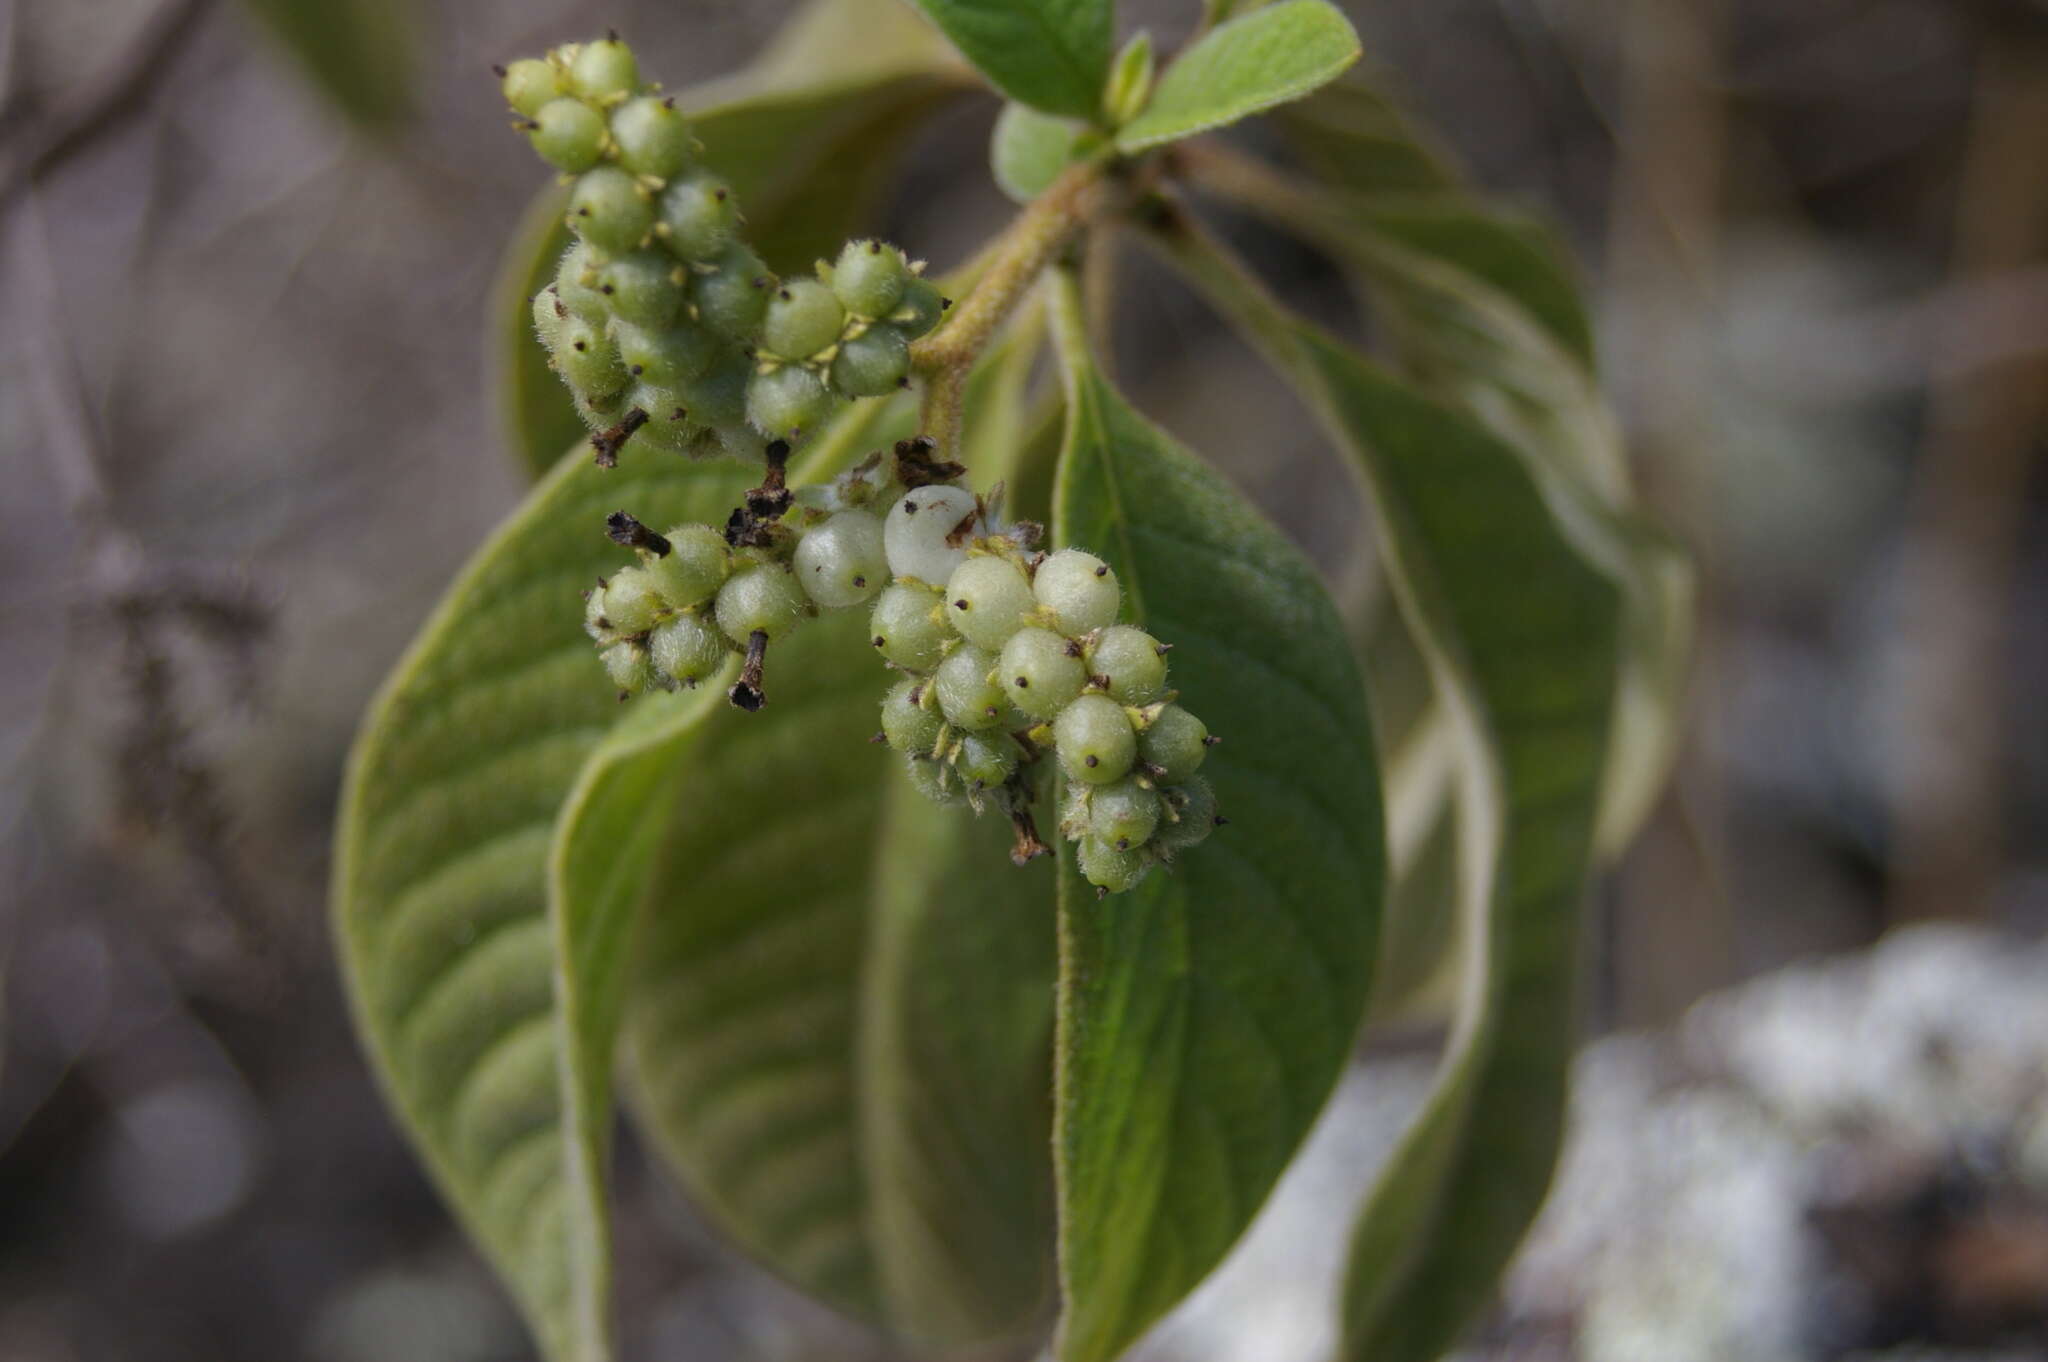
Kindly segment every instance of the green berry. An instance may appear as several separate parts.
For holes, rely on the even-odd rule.
[[[570,83],[575,93],[587,100],[601,103],[630,95],[638,89],[639,80],[636,60],[630,48],[615,36],[580,45],[570,65],[569,72]]]
[[[557,169],[574,174],[591,170],[601,158],[606,136],[605,122],[601,115],[581,101],[571,98],[557,98],[543,105],[532,117],[532,126],[528,128],[529,139],[536,153]]]
[[[875,324],[858,336],[841,343],[829,370],[832,387],[850,397],[873,397],[887,395],[900,387],[908,375],[910,364],[908,345],[900,331],[886,324]]]
[[[551,352],[557,347],[563,320],[567,310],[552,288],[544,288],[534,295],[531,305],[533,323],[541,343]]]
[[[642,327],[661,329],[676,321],[685,297],[684,281],[687,277],[671,258],[658,251],[637,250],[614,257],[599,273],[599,292],[606,297],[614,314],[623,322]]]
[[[574,316],[563,322],[554,356],[556,367],[568,383],[583,397],[607,397],[624,390],[628,377],[615,346],[602,330]]]
[[[1195,776],[1179,786],[1162,790],[1162,796],[1172,817],[1161,823],[1156,836],[1161,846],[1173,850],[1187,849],[1206,839],[1215,829],[1220,817],[1214,792],[1207,781]]]
[[[1161,796],[1127,775],[1121,780],[1095,789],[1089,801],[1089,829],[1091,834],[1116,850],[1126,850],[1146,845],[1160,824],[1163,810]]]
[[[650,628],[664,609],[665,604],[651,575],[641,567],[626,567],[609,578],[603,594],[605,616],[616,631],[625,634],[637,634]]]
[[[622,252],[634,249],[646,239],[655,220],[651,194],[630,174],[619,167],[606,165],[593,168],[580,176],[571,192],[567,220],[571,230],[584,240],[606,252]]]
[[[1133,888],[1149,871],[1151,863],[1142,853],[1135,850],[1121,850],[1092,836],[1082,838],[1077,847],[1077,866],[1084,878],[1097,887],[1110,893],[1121,893]]]
[[[1003,646],[998,665],[998,676],[1015,708],[1031,718],[1050,720],[1080,694],[1088,678],[1077,646],[1062,636],[1040,627],[1021,628]]]
[[[911,582],[897,582],[884,589],[869,620],[872,643],[890,663],[914,672],[927,672],[937,666],[954,635],[944,618],[939,592]]]
[[[888,319],[900,328],[907,339],[914,339],[923,335],[935,326],[943,315],[947,303],[936,286],[923,278],[913,278],[907,283],[901,300]]]
[[[1137,754],[1137,737],[1122,706],[1103,696],[1086,693],[1064,708],[1054,722],[1054,739],[1063,769],[1071,779],[1093,785],[1104,785],[1120,779],[1129,772]]]
[[[1109,696],[1127,705],[1145,705],[1157,700],[1164,692],[1167,673],[1167,665],[1162,647],[1153,636],[1131,626],[1117,625],[1100,631],[1088,649],[1087,669],[1091,676],[1106,679]]]
[[[735,643],[745,647],[754,631],[766,632],[771,641],[785,636],[807,614],[804,592],[784,566],[771,564],[747,568],[732,576],[717,593],[716,604],[717,623]]]
[[[622,362],[631,376],[656,385],[675,385],[701,377],[717,358],[721,348],[715,337],[703,328],[686,321],[658,331],[624,322],[615,323],[611,330]]]
[[[731,564],[731,552],[719,531],[705,524],[686,524],[668,530],[664,536],[670,544],[670,552],[652,561],[646,568],[665,601],[672,607],[680,609],[697,605],[711,598],[727,578]]]
[[[714,269],[695,275],[691,292],[701,320],[715,332],[735,342],[751,342],[761,328],[777,280],[760,258],[741,242],[731,242],[712,262]]]
[[[604,589],[600,587],[585,593],[584,629],[593,640],[602,640],[610,636],[613,632],[609,619],[605,614]]]
[[[648,419],[635,433],[628,445],[629,449],[648,447],[672,453],[685,452],[701,427],[691,418],[680,387],[641,383],[633,386],[627,394],[628,405],[645,413]]]
[[[1114,624],[1120,604],[1120,589],[1113,571],[1099,557],[1071,547],[1055,552],[1039,563],[1032,584],[1038,601],[1052,613],[1061,632],[1077,636]]]
[[[663,242],[669,251],[685,261],[715,261],[733,239],[738,223],[737,201],[725,181],[707,172],[697,172],[671,182],[661,196],[659,217]]]
[[[970,732],[963,735],[953,761],[957,775],[973,789],[989,788],[1001,785],[1014,773],[1022,757],[1022,748],[1012,736],[999,730],[985,732]]]
[[[951,573],[945,591],[948,618],[959,633],[977,646],[991,651],[1001,649],[1023,625],[1036,604],[1031,586],[1022,569],[1005,557],[989,555],[971,556]]]
[[[610,314],[608,299],[599,290],[601,272],[597,261],[587,247],[577,243],[567,250],[559,263],[554,282],[556,296],[572,314],[596,325],[604,325]]]
[[[955,650],[940,663],[934,675],[937,700],[948,722],[963,730],[976,731],[1000,725],[1008,709],[1005,693],[991,678],[996,659],[987,652],[972,646],[964,646]]]
[[[512,62],[502,70],[501,90],[508,104],[513,110],[530,119],[535,118],[547,104],[567,94],[568,90],[561,73],[555,66],[545,60],[528,58]]]
[[[646,687],[652,677],[648,649],[636,642],[627,641],[612,645],[603,652],[601,659],[609,678],[623,695],[637,694]]]
[[[1186,783],[1201,765],[1207,750],[1208,731],[1202,721],[1178,704],[1168,704],[1158,710],[1138,739],[1138,756],[1151,768],[1159,784],[1180,785]]]
[[[693,154],[692,135],[687,120],[677,109],[672,98],[649,95],[627,101],[612,114],[610,127],[621,165],[631,173],[668,180],[688,168]]]
[[[833,397],[816,373],[797,364],[783,364],[766,373],[756,373],[747,386],[746,413],[749,422],[764,435],[796,444],[813,432],[830,416],[834,405]]]
[[[687,689],[716,678],[732,653],[727,641],[707,620],[696,614],[681,614],[657,626],[649,637],[649,648],[654,668]]]
[[[881,707],[881,723],[884,736],[890,746],[899,751],[916,755],[930,755],[939,742],[945,723],[937,709],[921,703],[922,689],[929,683],[917,678],[904,678],[886,694]]]
[[[907,760],[906,769],[910,783],[922,794],[940,805],[961,805],[967,802],[965,787],[954,776],[950,765],[927,757],[913,755]]]
[[[913,276],[904,255],[898,248],[876,240],[851,240],[844,246],[833,269],[832,288],[847,311],[855,315],[870,318],[884,318],[896,308]]]
[[[770,300],[760,338],[764,352],[792,360],[806,359],[838,341],[845,324],[845,311],[831,289],[815,279],[800,278],[786,281]]]
[[[954,485],[932,485],[911,490],[892,505],[885,520],[885,549],[892,574],[900,578],[909,577],[937,586],[945,584],[966,558],[966,540],[976,532],[979,507],[974,494]]]
[[[834,608],[859,604],[871,598],[888,577],[882,544],[881,519],[864,510],[846,510],[833,515],[823,523],[806,532],[794,552],[794,568],[799,581],[814,602],[823,607]]]

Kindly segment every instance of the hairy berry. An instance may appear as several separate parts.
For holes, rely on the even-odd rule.
[[[952,758],[957,773],[971,788],[978,789],[1002,785],[1014,773],[1022,758],[1022,748],[1012,736],[999,730],[971,732],[962,735],[957,753]]]
[[[1160,824],[1156,838],[1163,847],[1175,850],[1191,847],[1206,839],[1215,829],[1219,820],[1217,800],[1208,782],[1196,776],[1182,784],[1162,792],[1166,806],[1172,816]]]
[[[681,614],[657,626],[650,635],[648,642],[654,668],[687,689],[716,678],[732,654],[729,644],[716,628],[697,614]]]
[[[613,324],[612,331],[621,361],[631,376],[654,385],[675,385],[701,377],[718,356],[721,348],[715,337],[701,327],[687,322],[657,330],[621,322]]]
[[[544,289],[534,295],[531,305],[533,322],[541,344],[551,352],[557,347],[564,314],[566,310],[552,289]]]
[[[849,397],[872,397],[885,395],[899,388],[911,368],[908,344],[899,330],[885,323],[870,326],[858,336],[842,342],[829,370],[832,386]]]
[[[948,722],[961,729],[972,731],[995,727],[1001,723],[1008,709],[1006,695],[991,677],[996,660],[987,652],[971,645],[958,648],[941,662],[933,676],[937,699]]]
[[[1080,694],[1087,680],[1085,668],[1076,648],[1065,637],[1043,628],[1029,627],[1018,630],[1003,646],[998,663],[999,678],[1014,706],[1025,715],[1042,720],[1051,719]]]
[[[977,646],[993,651],[1001,648],[1023,625],[1036,603],[1023,570],[1007,558],[990,555],[970,557],[956,568],[948,580],[945,593],[948,616],[956,630]]]
[[[882,545],[881,519],[864,510],[846,510],[834,514],[822,524],[806,532],[794,554],[796,574],[807,593],[819,606],[840,607],[855,605],[872,598],[888,575]]]
[[[581,101],[573,98],[557,98],[548,102],[532,115],[532,126],[528,129],[529,139],[536,153],[558,169],[572,174],[591,170],[601,158],[605,142],[606,128],[602,116]]]
[[[609,316],[608,299],[599,290],[601,275],[599,263],[587,246],[576,244],[565,252],[558,266],[554,282],[556,296],[572,314],[596,325],[603,325]]]
[[[881,707],[882,732],[890,746],[901,752],[922,755],[931,755],[939,740],[946,723],[936,707],[921,702],[923,691],[930,683],[917,678],[904,678],[886,694]]]
[[[896,576],[913,578],[937,586],[947,582],[956,568],[966,559],[966,540],[975,533],[979,508],[973,494],[958,486],[936,485],[912,489],[892,505],[885,520],[885,548],[890,569]]]
[[[691,293],[701,321],[715,332],[733,341],[750,342],[760,328],[777,281],[760,257],[742,243],[732,242],[716,255],[711,271],[695,274]]]
[[[881,241],[856,239],[845,244],[833,269],[832,288],[847,311],[855,315],[870,318],[884,318],[896,308],[913,276],[902,251]]]
[[[616,631],[626,634],[640,633],[652,626],[665,605],[653,578],[643,567],[627,567],[618,571],[609,579],[603,594],[605,616]]]
[[[735,643],[745,646],[754,632],[765,632],[771,641],[785,636],[807,614],[804,593],[790,572],[780,564],[766,564],[747,568],[735,574],[720,588],[716,600],[717,623]]]
[[[1077,848],[1076,863],[1081,874],[1092,884],[1110,893],[1121,893],[1133,888],[1150,869],[1150,861],[1137,850],[1120,850],[1090,834],[1080,840]]]
[[[601,103],[632,94],[638,87],[637,62],[630,48],[615,36],[580,45],[569,67],[570,82],[575,92],[585,99]]]
[[[554,357],[557,368],[579,396],[601,398],[617,393],[627,385],[628,376],[615,346],[602,329],[574,316],[562,322]]]
[[[606,164],[581,174],[571,192],[567,219],[571,230],[591,244],[606,252],[621,252],[635,249],[648,235],[654,221],[654,209],[650,194],[628,171]]]
[[[659,216],[664,244],[670,252],[687,261],[709,262],[718,258],[732,240],[738,220],[737,204],[726,182],[704,171],[671,182],[661,196]]]
[[[907,759],[906,770],[911,785],[927,798],[942,805],[963,805],[968,802],[964,786],[955,777],[949,764],[926,757],[914,755]]]
[[[508,104],[513,110],[530,119],[536,117],[547,104],[567,94],[568,88],[558,68],[545,60],[528,58],[512,62],[503,69],[501,90]]]
[[[648,648],[636,642],[626,641],[615,644],[603,651],[601,659],[609,678],[622,694],[628,695],[640,693],[652,679]]]
[[[1128,776],[1121,780],[1096,788],[1089,799],[1089,829],[1092,835],[1119,851],[1143,846],[1152,838],[1161,821],[1162,801],[1155,791]]]
[[[620,164],[631,173],[668,180],[688,168],[692,157],[692,135],[686,118],[676,109],[673,99],[651,95],[629,100],[612,113],[610,124],[611,134],[618,149]]]
[[[1091,694],[1079,697],[1064,708],[1054,721],[1054,738],[1063,770],[1073,779],[1090,785],[1104,785],[1120,779],[1130,771],[1137,752],[1137,739],[1124,708],[1105,697]]]
[[[765,373],[754,374],[746,390],[746,415],[749,422],[764,435],[797,443],[820,427],[832,411],[833,397],[816,373],[800,365],[783,364]]]
[[[888,319],[900,328],[907,338],[914,339],[923,335],[937,325],[944,313],[946,302],[937,287],[929,281],[921,278],[913,278],[906,284],[902,298]]]
[[[1208,732],[1201,720],[1178,704],[1168,704],[1159,709],[1139,737],[1138,750],[1142,760],[1157,770],[1157,780],[1166,785],[1182,785],[1192,777],[1206,756]]]
[[[650,250],[636,250],[615,257],[599,271],[599,292],[608,299],[613,312],[620,320],[636,326],[659,329],[674,323],[684,302],[684,278],[675,262],[663,253]]]
[[[759,340],[765,352],[793,360],[807,359],[837,341],[845,324],[845,311],[831,289],[815,279],[800,278],[786,281],[770,300]]]
[[[1069,548],[1053,553],[1039,564],[1032,583],[1038,601],[1051,612],[1063,632],[1076,636],[1106,627],[1115,621],[1120,604],[1120,589],[1113,572],[1104,561],[1084,551]]]
[[[940,593],[930,588],[909,582],[898,582],[886,587],[877,601],[870,619],[870,637],[887,661],[911,671],[926,672],[937,666],[954,635],[942,614]]]
[[[1100,631],[1088,648],[1087,669],[1090,675],[1106,680],[1109,696],[1127,705],[1145,705],[1157,700],[1164,692],[1168,665],[1158,640],[1142,630],[1129,626],[1117,625]]]
[[[666,601],[673,607],[684,608],[700,604],[713,596],[726,579],[731,567],[731,551],[718,531],[704,524],[688,524],[670,528],[663,537],[669,542],[670,551],[648,563],[647,570]]]

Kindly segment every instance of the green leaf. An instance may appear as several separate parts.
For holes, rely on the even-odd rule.
[[[1514,451],[1486,431],[1374,370],[1333,342],[1302,332],[1307,369],[1321,380],[1315,398],[1367,474],[1411,621],[1433,652],[1440,692],[1467,728],[1458,828],[1466,1006],[1429,1102],[1384,1170],[1358,1223],[1345,1279],[1341,1357],[1376,1362],[1426,1362],[1440,1355],[1487,1298],[1546,1194],[1560,1139],[1575,1030],[1580,902],[1589,868],[1619,662],[1620,595],[1560,532],[1537,485]]]
[[[388,132],[409,113],[417,37],[410,8],[396,0],[246,0],[248,8],[339,111],[365,130]]]
[[[991,139],[991,167],[998,185],[1011,200],[1024,205],[1043,192],[1076,157],[1088,134],[1085,125],[1043,113],[1014,101],[1005,104],[996,122]]]
[[[1285,0],[1223,24],[1201,37],[1164,72],[1145,111],[1117,131],[1117,146],[1128,154],[1235,122],[1305,95],[1332,80],[1359,58],[1360,40],[1343,14],[1325,0]]]
[[[558,943],[547,913],[551,879],[581,881],[594,870],[586,846],[556,841],[556,814],[621,713],[582,633],[577,595],[620,558],[600,530],[605,514],[625,504],[656,523],[721,515],[749,480],[738,466],[639,460],[609,474],[575,458],[561,464],[465,568],[375,703],[353,750],[341,811],[332,910],[356,1021],[393,1105],[444,1194],[505,1279],[552,1359],[594,1362],[609,1355],[600,1303],[608,1270],[603,1205],[587,1172],[602,1154],[590,1131],[565,1140],[555,981]],[[692,699],[663,696],[641,702],[630,714],[641,737],[690,722]],[[614,788],[586,785],[579,798],[614,809]]]
[[[1522,453],[1483,426],[1374,367],[1273,303],[1244,272],[1187,231],[1156,239],[1295,385],[1366,479],[1402,612],[1429,661],[1440,706],[1457,729],[1458,932],[1463,956],[1460,1018],[1431,1096],[1382,1174],[1357,1225],[1345,1281],[1341,1358],[1375,1362],[1426,1362],[1442,1353],[1489,1294],[1546,1193],[1560,1138],[1574,1029],[1580,901],[1591,861],[1621,658],[1621,591],[1581,553]]]
[[[1066,1306],[1058,1352],[1063,1362],[1105,1362],[1121,1352],[1212,1269],[1247,1225],[1307,1132],[1351,1050],[1372,968],[1386,868],[1376,759],[1361,681],[1336,610],[1304,557],[1224,482],[1129,407],[1092,365],[1070,280],[1055,313],[1068,405],[1068,431],[1055,494],[1055,541],[1099,550],[1117,566],[1132,617],[1174,644],[1172,675],[1185,700],[1223,739],[1203,768],[1232,824],[1134,891],[1099,901],[1063,854],[1055,1144],[1061,1218],[1061,1277]]]
[[[1114,8],[1110,0],[909,0],[1007,97],[1049,113],[1091,120],[1099,116],[1101,99],[1112,56]]]
[[[570,447],[585,439],[585,427],[576,412],[571,394],[550,366],[548,353],[533,329],[531,299],[552,280],[571,238],[563,220],[567,191],[552,185],[529,203],[503,256],[492,291],[490,330],[500,345],[491,377],[505,442],[530,477],[540,478]]]
[[[1450,154],[1413,124],[1376,89],[1370,77],[1355,72],[1280,110],[1274,118],[1315,178],[1332,188],[1360,195],[1450,189],[1459,183]]]

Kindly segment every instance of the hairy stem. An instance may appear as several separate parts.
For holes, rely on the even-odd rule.
[[[1070,167],[1017,218],[989,252],[975,285],[934,333],[913,345],[911,362],[924,381],[922,432],[934,441],[941,458],[958,454],[964,392],[974,363],[1036,279],[1099,210],[1106,163],[1093,161]]]

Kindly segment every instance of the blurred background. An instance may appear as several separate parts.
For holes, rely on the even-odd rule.
[[[2048,585],[2048,488],[2040,474],[2048,400],[2048,8],[2038,0],[1346,0],[1374,64],[1489,189],[1551,214],[1581,258],[1609,382],[1648,502],[1698,556],[1704,585],[1690,734],[1673,786],[1632,852],[1597,885],[1587,1053],[1561,1189],[1469,1356],[1490,1359],[2048,1358],[2048,950]],[[522,492],[488,383],[491,276],[540,175],[506,122],[487,65],[615,24],[668,84],[685,87],[740,66],[792,8],[785,0],[425,2],[393,9],[417,30],[404,122],[382,138],[351,129],[245,6],[228,0],[0,0],[0,279],[16,316],[0,347],[0,1362],[508,1362],[529,1356],[517,1325],[386,1118],[347,1026],[323,921],[329,835],[342,757],[363,705],[458,565]],[[1316,1355],[1340,1217],[1428,1078],[1427,1057],[1396,1043],[1367,1053],[1246,1248],[1147,1346],[1151,1357],[1294,1362]],[[877,1346],[734,1259],[629,1144],[620,1189],[625,1356],[638,1359],[884,1357]],[[1144,406],[1213,455],[1340,576],[1361,544],[1354,523],[1303,520],[1281,490],[1317,457],[1315,436],[1199,308],[1133,259],[1117,339],[1123,377]],[[882,230],[945,265],[1006,216],[984,166],[994,100],[967,100],[912,147]],[[1313,298],[1337,277],[1307,253],[1254,237],[1244,243],[1289,293]],[[1193,27],[1193,0],[1126,4],[1169,48]]]

